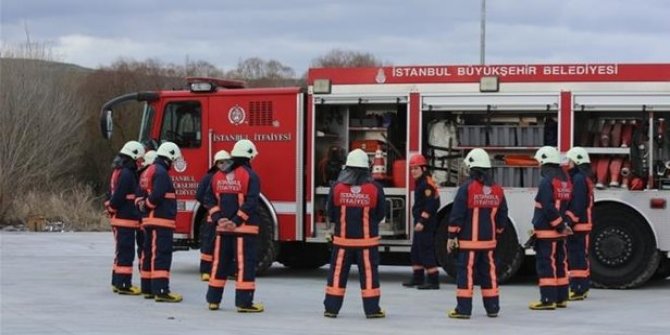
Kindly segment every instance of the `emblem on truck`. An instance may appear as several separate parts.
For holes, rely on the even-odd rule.
[[[183,158],[179,158],[174,161],[174,169],[178,172],[180,173],[185,171],[187,167],[187,163]]]
[[[231,107],[228,112],[228,118],[230,123],[234,125],[238,125],[242,124],[245,120],[246,116],[246,112],[245,111],[241,106],[237,105]]]

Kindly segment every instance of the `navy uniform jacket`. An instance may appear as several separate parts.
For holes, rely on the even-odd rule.
[[[137,167],[135,162],[131,159],[123,159],[121,163],[113,170],[110,180],[110,187],[105,204],[111,215],[111,225],[119,227],[139,228],[140,213],[134,205],[135,197],[135,193],[138,184]]]
[[[573,189],[572,196],[568,210],[567,209],[566,214],[571,220],[571,227],[575,233],[587,233],[591,231],[592,227],[592,211],[594,203],[594,188],[592,180],[583,172],[576,168],[570,170]]]
[[[430,175],[424,175],[415,181],[414,202],[412,209],[412,215],[415,223],[421,223],[426,231],[434,231],[437,227],[437,219],[436,214],[440,204],[439,195],[435,184]]]
[[[140,176],[140,182],[138,195],[138,199],[144,199],[146,208],[143,218],[143,224],[165,227],[174,229],[177,212],[176,196],[174,187],[171,179],[168,173],[169,165],[165,159],[159,156],[152,165],[142,172]]]
[[[209,208],[209,213],[212,219],[215,224],[219,219],[227,218],[234,222],[236,226],[234,232],[225,232],[223,233],[255,234],[259,234],[259,218],[257,212],[260,199],[260,179],[248,164],[241,164],[231,170],[223,171],[218,171],[212,176],[210,184],[205,200],[205,206]]]
[[[331,188],[327,205],[328,214],[330,219],[334,224],[334,231],[333,244],[342,247],[371,247],[379,244],[379,223],[385,218],[385,196],[382,188],[377,182],[370,181],[357,185],[353,185],[342,182],[336,182]]]
[[[449,238],[458,238],[459,249],[466,250],[491,250],[496,248],[497,243],[496,236],[502,234],[507,224],[508,209],[503,190],[500,186],[494,183],[487,185],[480,181],[469,178],[458,190],[450,214],[448,232]]]
[[[559,167],[548,172],[546,176],[542,177],[538,188],[538,192],[535,198],[535,203],[534,214],[532,220],[535,234],[538,239],[556,239],[566,236],[562,231],[565,226],[564,222],[568,222],[566,212],[569,206],[572,195],[572,185],[567,175]]]

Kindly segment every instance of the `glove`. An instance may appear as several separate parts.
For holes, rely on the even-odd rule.
[[[447,252],[450,253],[451,253],[457,250],[458,248],[458,242],[457,238],[447,239]]]

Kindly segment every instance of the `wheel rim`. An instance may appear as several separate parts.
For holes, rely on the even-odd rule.
[[[633,240],[631,235],[623,229],[616,227],[611,227],[604,230],[597,235],[594,240],[594,253],[597,259],[603,264],[610,267],[617,267],[625,264],[629,262],[633,254]]]

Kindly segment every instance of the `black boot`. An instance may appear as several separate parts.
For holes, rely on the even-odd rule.
[[[427,283],[418,286],[417,288],[421,290],[432,290],[439,289],[439,286],[438,271],[431,273],[428,274],[428,278]]]
[[[417,269],[413,270],[413,275],[411,280],[401,283],[405,287],[412,287],[419,286],[424,284],[424,270],[422,269],[415,270]]]

